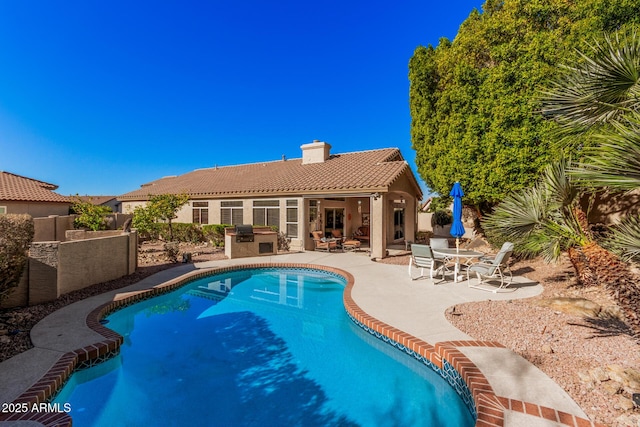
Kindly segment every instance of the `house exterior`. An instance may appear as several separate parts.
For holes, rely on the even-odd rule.
[[[0,171],[0,215],[5,214],[28,214],[35,218],[56,215],[68,215],[71,203],[68,198],[54,192],[59,186],[7,172]]]
[[[371,256],[375,258],[384,258],[388,244],[414,240],[417,224],[417,209],[422,193],[415,176],[397,148],[391,148],[336,154],[330,154],[331,145],[325,142],[315,141],[301,146],[302,158],[259,163],[201,169],[179,176],[165,177],[141,186],[141,188],[118,197],[124,213],[132,213],[136,206],[143,206],[150,196],[162,194],[187,194],[190,202],[178,212],[176,222],[208,224],[246,224],[276,226],[291,239],[291,249],[313,250],[315,246],[310,232],[321,230],[329,237],[334,229],[341,230],[343,235],[348,237],[363,231],[368,234]]]

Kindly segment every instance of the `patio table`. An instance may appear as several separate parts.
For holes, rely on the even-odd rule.
[[[446,258],[455,258],[454,282],[458,282],[461,280],[459,275],[460,269],[460,259],[463,258],[468,259],[479,258],[485,255],[484,253],[470,250],[450,248],[432,248],[433,253],[444,256]]]

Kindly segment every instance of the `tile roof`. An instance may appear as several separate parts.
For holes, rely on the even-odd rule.
[[[59,187],[56,185],[33,179],[14,174],[8,172],[0,171],[0,200],[7,201],[49,202],[69,203],[69,199],[52,191]]]
[[[415,183],[415,178],[408,165],[397,148],[382,149],[332,155],[323,163],[302,164],[302,159],[296,159],[203,169],[199,169],[179,176],[165,177],[144,185],[139,189],[119,196],[118,200],[145,200],[149,195],[186,193],[193,198],[218,197],[254,197],[263,196],[343,193],[341,194],[384,191],[398,178],[407,172]],[[416,191],[421,192],[416,181]]]
[[[117,198],[116,196],[93,196],[87,195],[83,196],[75,195],[68,196],[73,200],[78,199],[83,202],[90,203],[94,205],[101,205],[109,202]]]

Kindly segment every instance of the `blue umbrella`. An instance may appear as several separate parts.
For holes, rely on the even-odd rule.
[[[459,249],[459,238],[463,236],[465,232],[464,227],[462,223],[462,197],[465,195],[459,182],[455,182],[450,193],[450,196],[453,197],[453,220],[450,232],[451,235],[456,238],[456,248]]]

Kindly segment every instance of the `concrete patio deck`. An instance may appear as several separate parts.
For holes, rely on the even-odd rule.
[[[486,402],[478,408],[479,417],[477,425],[530,426],[534,427],[591,425],[585,414],[563,389],[528,361],[496,343],[477,342],[451,325],[444,316],[446,308],[466,302],[484,300],[504,300],[534,296],[542,292],[542,287],[521,277],[514,277],[516,291],[496,294],[468,288],[466,282],[456,283],[448,281],[435,285],[428,279],[410,280],[406,265],[393,265],[375,262],[363,253],[337,253],[305,252],[265,257],[224,260],[193,264],[184,264],[157,274],[126,288],[96,296],[70,305],[50,315],[33,328],[31,337],[35,347],[0,364],[0,403],[15,401],[58,364],[63,356],[78,349],[105,341],[105,337],[87,326],[87,316],[98,307],[113,300],[114,296],[150,288],[195,270],[261,263],[288,263],[321,265],[345,270],[355,277],[350,296],[360,309],[380,323],[399,330],[440,350],[445,358],[457,354],[457,364],[461,359],[464,365],[480,371],[481,380],[491,387],[480,395]],[[8,421],[8,414],[0,414],[0,426],[36,425],[29,421]]]

